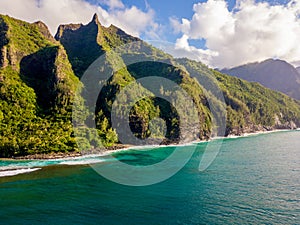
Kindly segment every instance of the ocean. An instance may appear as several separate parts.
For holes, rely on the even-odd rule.
[[[91,156],[84,158],[72,159],[29,161],[0,161],[0,224],[130,224],[190,224],[300,224],[300,131],[287,131],[236,138],[229,138],[214,140],[222,143],[219,153],[210,166],[203,171],[199,171],[199,163],[205,152],[207,142],[178,147],[171,146],[163,147],[133,149],[112,153],[113,157],[105,156]],[[128,186],[119,184],[109,180],[100,175],[95,168],[116,168],[119,161],[135,166],[145,166],[161,162],[176,150],[182,154],[191,146],[196,147],[193,155],[183,168],[173,176],[161,182],[146,186]],[[152,173],[151,178],[157,178]],[[176,165],[176,157],[173,163]]]

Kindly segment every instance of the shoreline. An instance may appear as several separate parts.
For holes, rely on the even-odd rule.
[[[81,158],[83,157],[104,156],[108,154],[133,147],[135,147],[131,145],[119,144],[103,149],[98,149],[90,150],[87,154],[83,154],[80,152],[63,152],[53,153],[45,154],[47,153],[28,155],[10,158],[0,158],[0,160],[11,161],[35,160],[62,160],[67,159],[65,160],[72,159]]]
[[[299,127],[298,129],[277,129],[266,131],[260,131],[247,133],[243,133],[240,135],[229,135],[225,137],[215,137],[208,140],[197,140],[182,144],[158,145],[151,145],[139,146],[131,145],[119,144],[99,150],[92,150],[87,154],[83,154],[80,152],[65,152],[67,153],[62,152],[58,153],[42,154],[36,154],[17,157],[9,158],[0,158],[0,161],[18,161],[41,160],[69,160],[82,158],[95,157],[99,157],[113,154],[122,151],[133,149],[142,149],[154,147],[156,148],[163,147],[172,147],[188,145],[209,142],[214,140],[223,139],[231,139],[240,138],[258,135],[265,134],[269,134],[278,132],[299,131]]]
[[[229,135],[226,137],[223,138],[234,138],[245,137],[257,135],[264,134],[268,134],[272,133],[281,132],[296,131],[298,129],[273,129],[275,130],[271,130],[259,131],[247,133],[243,133],[240,135]]]

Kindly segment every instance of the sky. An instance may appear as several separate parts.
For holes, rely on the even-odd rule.
[[[277,58],[285,60],[296,65],[300,65],[300,0],[210,0],[86,0],[0,0],[0,13],[30,22],[41,20],[47,24],[52,34],[55,34],[59,24],[78,23],[86,24],[90,21],[94,13],[98,14],[100,22],[105,26],[113,24],[119,27],[129,34],[139,37],[157,46],[170,46],[165,49],[176,57],[186,57],[200,61],[214,68],[228,68],[251,62],[262,61],[269,58]]]

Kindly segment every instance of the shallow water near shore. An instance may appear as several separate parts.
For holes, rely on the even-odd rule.
[[[119,160],[134,165],[149,165],[161,161],[173,152],[174,146],[156,148],[150,151],[143,149],[143,151],[131,149],[114,153],[115,159],[109,159],[104,156],[100,157],[92,157],[64,160],[18,161],[0,161],[0,174],[8,168],[25,169],[38,169],[17,175],[0,177],[0,216],[2,224],[221,224],[299,224],[300,214],[300,131],[289,131],[223,140],[223,144],[219,154],[211,166],[202,173],[198,169],[200,160],[207,143],[197,144],[197,148],[191,160],[181,171],[171,178],[161,183],[144,187],[133,187],[120,185],[107,180],[95,172],[87,163],[94,163],[100,166],[114,166],[114,161]]]

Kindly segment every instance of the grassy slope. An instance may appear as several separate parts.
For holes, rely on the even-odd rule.
[[[193,61],[185,59],[178,60],[191,71],[203,71],[203,74],[209,74],[218,80],[218,84],[224,94],[225,100],[227,104],[227,111],[228,115],[227,122],[227,129],[229,133],[234,129],[240,129],[241,132],[249,130],[252,126],[254,130],[259,125],[271,128],[289,127],[291,121],[295,122],[298,127],[300,124],[300,102],[293,99],[281,93],[270,90],[257,83],[252,83],[211,70],[205,66]]]
[[[61,26],[56,37],[62,44],[44,36],[40,26],[16,20],[6,16],[0,16],[0,47],[3,51],[0,72],[0,157],[63,151],[73,151],[77,149],[72,132],[71,115],[72,96],[79,83],[78,79],[95,59],[111,49],[124,44],[140,40],[126,34],[119,29],[113,26],[106,28],[101,25],[95,16],[89,25],[69,25]],[[300,103],[284,95],[265,88],[257,84],[248,82],[216,72],[197,62],[185,59],[175,59],[159,50],[143,42],[139,42],[137,46],[122,52],[124,59],[111,54],[106,56],[106,68],[110,73],[119,65],[123,65],[122,69],[115,72],[103,89],[98,100],[96,122],[99,130],[95,132],[84,128],[80,130],[82,138],[81,142],[86,149],[91,148],[88,138],[94,146],[99,145],[94,136],[99,134],[107,146],[117,142],[116,132],[111,128],[110,120],[111,108],[117,93],[134,80],[154,74],[166,78],[175,82],[189,94],[194,101],[200,121],[197,132],[200,138],[206,138],[210,136],[213,128],[211,121],[212,116],[207,98],[208,90],[215,85],[219,86],[225,98],[226,106],[222,105],[220,99],[213,97],[214,107],[227,107],[227,134],[253,131],[264,128],[289,127],[291,120],[300,126]],[[149,97],[138,101],[130,112],[131,129],[137,137],[142,138],[148,137],[151,133],[149,129],[150,121],[157,117],[163,118],[167,125],[167,137],[175,142],[178,138],[186,135],[179,132],[180,119],[171,105],[149,93]],[[185,100],[177,90],[173,95],[174,100],[181,105],[185,105]],[[154,127],[152,131],[155,137],[161,137],[162,133],[159,127]],[[117,104],[117,109],[120,116],[125,109],[126,104]],[[171,91],[158,85],[156,90],[168,95]],[[127,90],[128,98],[137,94],[134,90]],[[139,86],[136,92],[145,93],[145,87]],[[143,62],[133,64],[129,62],[137,58]],[[193,78],[195,74],[201,78],[199,84],[197,79]],[[148,62],[159,59],[162,63]]]
[[[78,78],[74,75],[64,49],[58,42],[52,41],[43,36],[36,24],[31,24],[5,16],[0,16],[0,23],[2,27],[7,27],[1,35],[5,37],[6,42],[1,46],[6,56],[2,56],[3,65],[0,71],[0,118],[0,156],[4,157],[38,153],[44,153],[60,151],[73,151],[76,147],[74,138],[71,137],[72,129],[70,118],[71,118],[71,108],[72,96],[79,82]]]

